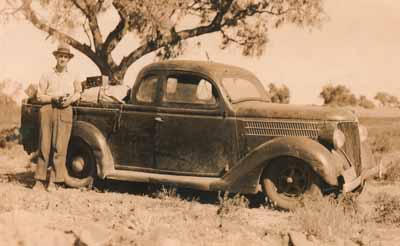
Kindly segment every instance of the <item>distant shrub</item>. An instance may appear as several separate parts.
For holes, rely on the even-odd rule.
[[[386,92],[379,92],[375,95],[374,99],[380,102],[382,106],[398,107],[400,103],[397,97],[390,94]]]
[[[358,100],[358,105],[364,108],[370,109],[375,108],[375,104],[369,99],[365,96],[363,95],[362,94]]]
[[[325,85],[320,93],[320,97],[324,100],[324,105],[346,106],[348,105],[355,106],[357,105],[357,99],[356,97],[346,86],[342,85],[332,86],[334,85]]]
[[[274,85],[276,84],[271,83],[270,85],[269,83],[269,92],[271,99],[271,100],[273,103],[277,103],[288,104],[290,101],[290,92],[289,88],[285,85],[279,86],[281,87]]]

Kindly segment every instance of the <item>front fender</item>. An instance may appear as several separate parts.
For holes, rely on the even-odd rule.
[[[107,143],[106,139],[98,128],[91,124],[83,121],[74,121],[72,130],[71,137],[79,137],[88,144],[91,148],[95,157],[96,161],[98,176],[103,179],[107,174],[112,172],[114,169],[114,162],[113,157]]]
[[[252,151],[239,161],[240,162],[226,174],[223,178],[225,184],[230,191],[255,192],[259,183],[260,177],[264,169],[272,160],[282,156],[291,156],[303,160],[310,165],[313,170],[320,175],[325,182],[331,185],[338,185],[337,177],[340,171],[337,165],[340,165],[328,149],[319,143],[307,137],[280,137],[267,142],[259,146]]]

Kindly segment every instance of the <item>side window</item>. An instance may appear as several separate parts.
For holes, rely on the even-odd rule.
[[[156,98],[157,88],[158,77],[156,76],[149,76],[142,81],[137,92],[136,97],[137,101],[141,102],[150,103],[154,102]]]
[[[165,90],[162,98],[163,102],[172,103],[192,104],[203,105],[215,105],[217,101],[215,95],[215,90],[210,82],[198,76],[192,75],[175,75],[173,76],[169,76],[166,81]]]

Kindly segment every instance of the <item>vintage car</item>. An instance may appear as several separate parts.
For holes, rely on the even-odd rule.
[[[73,107],[74,119],[72,134],[69,145],[67,161],[68,175],[66,183],[73,187],[90,185],[94,179],[108,179],[165,184],[202,190],[225,191],[245,194],[263,192],[267,198],[277,206],[286,209],[292,209],[299,205],[301,198],[307,193],[319,195],[335,191],[350,192],[363,185],[363,181],[376,170],[366,141],[367,131],[351,112],[337,108],[280,104],[270,103],[268,94],[257,77],[250,72],[238,67],[209,62],[175,60],[150,64],[142,69],[124,102],[80,102]],[[40,104],[27,101],[22,106],[21,130],[24,148],[28,153],[38,151],[38,112]]]

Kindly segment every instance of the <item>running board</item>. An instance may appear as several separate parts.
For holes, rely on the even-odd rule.
[[[141,172],[135,171],[119,170],[115,170],[104,178],[123,181],[127,181],[149,183],[158,183],[190,188],[202,190],[211,190],[213,186],[220,186],[216,184],[221,184],[222,181],[221,178],[209,177],[188,176],[176,175],[164,174]]]

